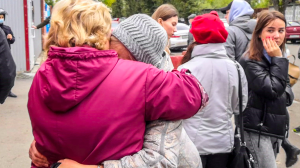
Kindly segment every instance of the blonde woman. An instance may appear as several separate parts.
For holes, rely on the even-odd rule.
[[[36,141],[35,146],[38,152],[46,157],[50,165],[62,159],[68,158],[73,160],[64,160],[60,168],[64,168],[64,162],[76,162],[87,165],[94,165],[99,164],[106,160],[115,160],[142,150],[146,122],[159,119],[166,120],[176,120],[188,118],[194,115],[202,105],[202,97],[198,82],[193,76],[180,72],[167,73],[154,67],[153,65],[160,65],[163,59],[162,54],[167,41],[167,37],[163,29],[158,27],[161,36],[153,36],[151,40],[155,43],[157,50],[151,52],[161,57],[149,61],[151,65],[139,62],[119,59],[116,51],[109,49],[111,18],[108,8],[100,2],[96,2],[92,0],[62,0],[54,6],[51,22],[51,26],[46,47],[48,51],[48,58],[41,66],[34,79],[29,94],[28,109],[33,129],[33,134]],[[100,166],[87,166],[91,167],[102,167]]]

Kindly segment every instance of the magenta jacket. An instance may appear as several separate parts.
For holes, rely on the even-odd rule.
[[[142,149],[146,121],[160,120],[176,120],[188,118],[196,114],[201,105],[201,95],[197,79],[191,75],[176,71],[167,73],[152,66],[144,63],[119,59],[117,53],[112,50],[101,51],[90,47],[75,47],[69,48],[51,47],[48,53],[48,59],[42,64],[33,81],[29,94],[28,109],[31,120],[36,146],[39,152],[46,156],[50,163],[67,158],[72,159],[83,164],[98,164],[106,160],[115,160],[135,153]]]

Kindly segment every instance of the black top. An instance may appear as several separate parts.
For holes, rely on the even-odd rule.
[[[14,43],[15,42],[15,38],[13,33],[10,27],[6,25],[2,24],[0,24],[0,29],[1,27],[4,32],[6,36],[7,41],[9,46],[9,48],[11,48],[10,45]],[[11,39],[7,39],[7,35],[10,34],[12,35],[12,39],[10,40]]]
[[[269,136],[280,138],[285,138],[287,119],[287,106],[291,105],[293,101],[293,95],[290,84],[289,85],[288,70],[289,63],[286,58],[274,57],[271,58],[271,63],[263,56],[261,61],[250,60],[247,55],[240,58],[240,63],[244,69],[248,82],[248,87],[249,91],[248,96],[248,103],[246,108],[243,114],[244,120],[244,126],[246,131],[254,132]]]
[[[13,87],[16,74],[16,66],[12,57],[9,46],[7,40],[7,38],[3,30],[0,27],[0,102],[1,104],[4,103],[4,102],[12,87]]]

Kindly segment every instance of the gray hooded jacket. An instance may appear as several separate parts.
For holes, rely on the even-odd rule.
[[[251,7],[246,1],[238,0],[234,0],[231,7],[229,18],[229,27],[227,27],[228,35],[227,42],[226,40],[225,46],[227,53],[227,54],[232,60],[236,60],[238,61],[239,59],[243,54],[245,52],[252,37],[252,34],[255,28],[256,24],[256,20],[250,18],[253,13],[253,9]]]
[[[184,121],[184,127],[187,133],[196,146],[200,155],[216,154],[221,153],[229,153],[232,151],[234,142],[234,133],[231,118],[233,114],[239,114],[238,81],[238,75],[237,68],[234,62],[227,57],[225,48],[223,43],[218,44],[204,44],[195,46],[192,55],[192,59],[178,68],[179,70],[183,68],[190,70],[192,74],[196,77],[205,89],[210,99],[208,104],[203,110],[192,117]],[[241,70],[242,89],[243,99],[243,109],[246,107],[248,96],[247,80],[242,67]]]
[[[147,125],[144,140],[143,149],[137,153],[131,156],[126,156],[118,160],[113,160],[103,162],[105,168],[202,168],[202,164],[196,148],[193,143],[188,136],[182,126],[182,120],[178,121],[166,121],[156,120]]]

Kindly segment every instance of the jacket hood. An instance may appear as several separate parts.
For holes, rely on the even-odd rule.
[[[42,89],[42,98],[46,105],[54,112],[66,112],[81,102],[93,92],[93,91],[106,77],[111,72],[118,60],[117,53],[112,50],[99,50],[89,47],[73,47],[67,48],[55,47],[51,47],[48,53],[48,58],[44,64],[40,67],[39,74],[41,78],[40,84]]]
[[[254,31],[257,21],[254,19],[250,19],[250,16],[240,16],[230,23],[230,26],[235,26],[241,29],[247,37],[250,41],[251,40],[253,31]]]
[[[208,44],[203,44],[195,46],[192,53],[192,58],[199,56],[204,57],[216,58],[227,57],[226,52],[226,50],[224,46],[224,43],[210,43]]]
[[[249,3],[244,0],[234,0],[230,9],[229,19],[229,23],[230,23],[236,19],[237,18],[241,16],[248,16],[250,17],[254,12],[254,11],[251,7]]]
[[[256,24],[256,20],[250,18],[254,11],[249,4],[249,3],[243,0],[234,0],[231,7],[229,17],[229,26],[235,26],[240,28],[244,33],[247,36],[248,40],[251,40],[252,36],[252,32],[254,31]]]

